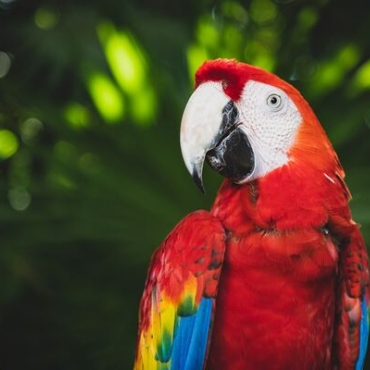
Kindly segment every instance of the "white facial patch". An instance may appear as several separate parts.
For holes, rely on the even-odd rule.
[[[240,182],[246,182],[261,177],[277,168],[281,167],[288,162],[288,153],[294,141],[297,130],[302,120],[302,116],[293,102],[285,92],[278,88],[264,83],[253,81],[249,81],[245,86],[240,100],[236,104],[239,111],[240,126],[245,132],[252,147],[255,158],[255,166],[253,172],[246,178]]]

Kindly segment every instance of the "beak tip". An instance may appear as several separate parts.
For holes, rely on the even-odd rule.
[[[202,177],[199,175],[198,171],[194,170],[192,174],[192,177],[195,183],[203,194],[205,194],[205,189],[203,183]]]

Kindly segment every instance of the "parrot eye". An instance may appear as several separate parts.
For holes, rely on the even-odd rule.
[[[275,110],[279,110],[280,107],[281,109],[282,104],[282,100],[280,96],[277,94],[270,94],[267,99],[267,104],[272,108]]]

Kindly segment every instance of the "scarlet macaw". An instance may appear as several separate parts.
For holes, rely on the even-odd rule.
[[[368,307],[370,299],[368,261],[365,245],[358,226],[352,219],[348,204],[350,197],[339,160],[312,109],[296,89],[276,76],[258,68],[232,60],[217,59],[205,62],[196,73],[196,88],[185,109],[181,125],[181,146],[185,164],[199,187],[203,190],[202,171],[204,161],[226,178],[221,187],[211,210],[191,213],[179,223],[153,255],[141,303],[135,370],[178,369],[190,370],[307,369],[362,369],[365,357],[369,330]]]

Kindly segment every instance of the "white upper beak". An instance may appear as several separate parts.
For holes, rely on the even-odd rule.
[[[215,139],[219,133],[222,121],[222,110],[231,99],[224,93],[221,82],[205,82],[198,87],[191,96],[185,108],[183,115],[181,124],[180,141],[183,158],[187,168],[199,187],[203,190],[202,177],[202,171],[206,153],[215,146]]]

